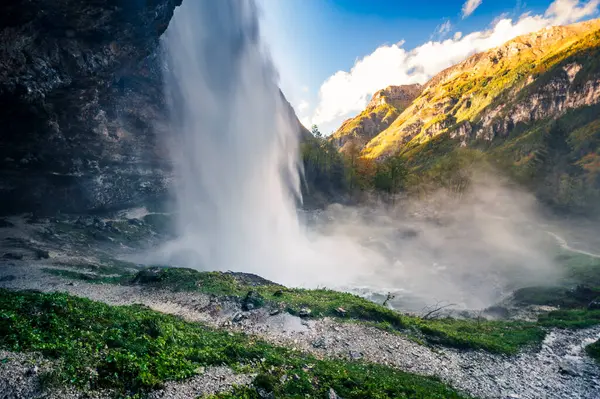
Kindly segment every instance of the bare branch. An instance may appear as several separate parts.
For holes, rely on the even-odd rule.
[[[430,319],[434,319],[438,317],[439,317],[441,311],[449,307],[457,305],[453,303],[449,303],[445,305],[442,304],[446,301],[438,301],[436,304],[424,307],[421,312],[426,313],[420,317],[425,320]]]

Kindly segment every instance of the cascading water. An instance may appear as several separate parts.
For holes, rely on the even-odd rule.
[[[380,209],[342,209],[327,212],[316,228],[307,229],[299,223],[296,208],[300,194],[299,139],[295,120],[278,87],[277,75],[261,42],[256,5],[252,0],[186,0],[176,12],[163,41],[166,65],[165,88],[171,107],[173,138],[171,153],[176,170],[177,228],[178,237],[158,251],[162,258],[152,260],[204,270],[230,270],[255,273],[286,285],[355,289],[361,286],[380,293],[405,290],[425,304],[434,300],[447,300],[468,308],[492,304],[504,290],[549,273],[553,265],[546,252],[519,223],[532,213],[528,201],[514,192],[484,186],[473,204],[462,198],[449,221],[441,225],[403,214],[389,213]],[[443,211],[452,207],[451,202],[443,200]]]
[[[165,76],[167,95],[171,99],[172,119],[175,139],[172,149],[178,180],[176,191],[178,206],[178,239],[168,244],[163,251],[173,263],[208,270],[232,270],[259,273],[263,276],[294,284],[306,283],[312,278],[310,271],[317,271],[326,259],[317,260],[317,255],[300,229],[296,209],[299,196],[300,173],[297,129],[291,118],[291,111],[279,91],[276,72],[260,40],[257,11],[254,1],[226,0],[187,0],[176,12],[163,42],[168,66]]]

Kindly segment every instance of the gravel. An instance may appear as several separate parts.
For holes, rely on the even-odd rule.
[[[257,335],[273,344],[287,346],[319,356],[380,363],[418,374],[437,376],[462,391],[483,398],[589,398],[600,397],[600,367],[583,353],[583,347],[600,337],[600,327],[575,331],[557,329],[550,332],[540,348],[527,350],[516,356],[496,355],[481,351],[463,351],[440,347],[429,347],[418,344],[399,335],[355,323],[341,323],[332,319],[312,320],[281,313],[273,315],[270,309],[258,309],[244,313],[238,304],[229,302],[216,302],[208,296],[196,293],[180,293],[148,289],[141,287],[75,283],[41,272],[38,267],[19,262],[12,266],[0,267],[0,275],[13,275],[13,279],[0,282],[0,287],[15,289],[34,289],[42,291],[61,291],[115,305],[140,303],[162,312],[178,315],[190,321],[199,321],[212,326]],[[215,369],[183,383],[170,384],[154,397],[181,398],[208,392],[215,392],[235,384],[250,383],[251,376],[234,374],[229,370]]]
[[[64,292],[113,305],[143,304],[157,311],[177,315],[189,321],[201,322],[214,327],[256,335],[271,343],[314,354],[318,357],[340,358],[378,363],[418,374],[436,376],[462,391],[481,398],[600,398],[600,367],[584,353],[583,348],[600,337],[600,327],[575,331],[554,329],[549,333],[540,348],[527,350],[515,356],[496,355],[481,351],[463,351],[440,347],[423,346],[399,335],[355,323],[344,323],[331,319],[314,320],[306,317],[301,318],[266,308],[243,311],[238,303],[215,299],[203,294],[155,290],[137,286],[104,285],[70,281],[43,272],[41,268],[50,267],[58,260],[65,264],[77,265],[83,259],[94,261],[93,254],[74,244],[59,248],[44,247],[44,242],[29,241],[27,246],[20,244],[34,235],[25,229],[41,229],[35,225],[24,225],[19,219],[10,219],[17,228],[1,228],[0,233],[0,249],[6,253],[23,253],[23,259],[0,259],[0,288],[37,290],[43,292]],[[0,399],[17,398],[81,398],[83,393],[67,389],[49,392],[40,392],[39,376],[53,367],[52,363],[38,355],[0,351]],[[228,390],[234,385],[248,385],[254,376],[247,374],[236,374],[226,367],[206,368],[200,375],[182,382],[168,382],[162,390],[151,393],[151,398],[188,398]],[[51,259],[40,259],[28,248],[32,245],[50,250]],[[93,394],[85,393],[86,398],[99,398],[110,397],[109,393],[98,392]]]

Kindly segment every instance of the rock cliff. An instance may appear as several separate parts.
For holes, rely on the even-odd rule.
[[[91,3],[72,0],[10,0],[2,4],[0,15],[0,116],[0,209],[5,213],[36,210],[41,212],[74,211],[118,207],[164,193],[167,166],[162,159],[156,137],[164,119],[160,62],[157,54],[160,35],[165,31],[176,7],[182,0],[160,0],[144,1],[104,0]]]
[[[330,138],[333,144],[340,148],[342,152],[350,151],[352,147],[360,151],[367,143],[379,133],[384,130],[411,104],[414,99],[418,97],[423,87],[417,83],[412,85],[394,86],[388,87],[375,93],[364,111],[357,116],[353,118],[346,120],[342,125]]]

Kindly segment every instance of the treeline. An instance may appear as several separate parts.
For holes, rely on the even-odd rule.
[[[313,126],[313,136],[302,143],[302,156],[305,174],[305,198],[313,199],[318,198],[319,202],[339,201],[343,197],[351,199],[360,199],[363,194],[373,194],[381,199],[393,202],[398,194],[402,193],[412,196],[421,196],[442,189],[453,195],[461,196],[471,187],[473,174],[487,169],[488,164],[485,154],[477,149],[461,148],[458,142],[447,137],[439,137],[412,149],[408,149],[402,153],[376,160],[361,157],[361,149],[358,145],[348,144],[343,152],[339,152],[336,146],[321,135],[317,128]]]
[[[360,157],[360,148],[356,146],[350,148],[343,153],[339,152],[336,146],[321,135],[317,128],[313,126],[313,137],[306,140],[301,144],[301,149],[305,175],[305,195],[311,196],[320,195],[325,199],[343,196],[353,196],[365,192],[374,192],[384,194],[396,194],[406,189],[409,179],[409,168],[404,158],[400,156],[389,157],[382,161],[377,161]]]

